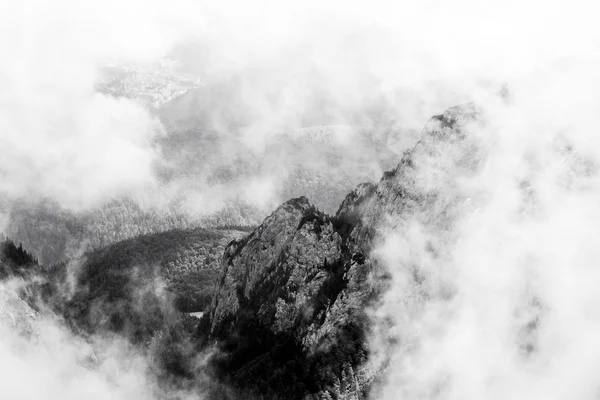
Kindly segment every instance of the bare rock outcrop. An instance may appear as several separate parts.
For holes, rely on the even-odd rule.
[[[221,352],[215,363],[230,382],[264,398],[364,399],[384,365],[375,365],[369,361],[368,339],[371,325],[368,309],[375,304],[388,287],[389,274],[372,253],[391,229],[396,229],[410,218],[421,218],[425,226],[443,227],[451,217],[448,211],[458,199],[439,195],[454,184],[453,176],[473,170],[479,161],[476,143],[467,138],[466,128],[480,119],[479,111],[471,104],[450,109],[443,114],[432,118],[424,129],[421,140],[405,154],[396,168],[385,173],[378,184],[362,183],[345,198],[334,217],[318,211],[304,196],[284,203],[250,235],[229,245],[226,249],[212,302],[200,325],[199,332],[206,340],[220,342]]]

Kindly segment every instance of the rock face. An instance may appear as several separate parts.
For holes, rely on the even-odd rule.
[[[444,226],[445,210],[452,206],[452,200],[438,194],[453,182],[448,175],[472,170],[478,161],[475,144],[466,140],[465,129],[480,115],[473,105],[451,108],[443,114],[432,118],[425,128],[421,139],[414,148],[406,152],[398,166],[384,175],[378,184],[361,184],[346,197],[335,216],[331,217],[318,211],[303,196],[286,202],[267,218],[259,228],[244,239],[233,242],[226,248],[213,300],[198,330],[207,338],[221,342],[222,354],[215,363],[231,383],[265,398],[364,399],[383,365],[369,361],[368,339],[370,322],[366,309],[375,303],[388,286],[389,277],[372,252],[390,229],[396,228],[409,218],[433,218],[425,224]]]
[[[319,311],[311,301],[324,286],[326,281],[331,286],[335,286],[337,266],[341,260],[341,238],[335,231],[332,223],[311,207],[306,198],[301,197],[287,202],[277,209],[271,216],[267,218],[262,226],[244,241],[235,243],[228,248],[225,254],[224,270],[220,278],[222,283],[219,287],[213,305],[212,332],[222,329],[227,329],[228,321],[242,309],[258,307],[257,318],[261,324],[272,325],[276,333],[287,332],[299,317],[304,315],[311,316]],[[268,295],[261,303],[254,304],[248,303],[258,298],[260,293]]]
[[[226,250],[223,259],[223,267],[208,315],[210,337],[222,341],[225,354],[219,362],[222,369],[230,372],[229,377],[233,382],[244,387],[254,387],[256,393],[272,398],[302,398],[319,393],[361,390],[355,377],[352,385],[341,386],[339,378],[342,373],[354,375],[354,367],[364,363],[366,356],[364,341],[365,320],[360,306],[371,293],[363,291],[360,296],[354,295],[365,276],[364,256],[349,254],[346,242],[347,236],[340,223],[312,207],[306,198],[301,197],[284,203],[254,232],[243,240],[232,242]]]

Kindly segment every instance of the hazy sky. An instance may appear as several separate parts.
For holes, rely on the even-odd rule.
[[[402,128],[419,130],[430,115],[458,102],[482,97],[505,83],[543,74],[554,63],[567,62],[574,57],[592,58],[597,54],[598,36],[594,26],[592,3],[581,2],[459,1],[386,2],[272,1],[125,1],[82,2],[67,0],[52,1],[5,2],[0,23],[3,58],[0,73],[3,88],[0,98],[0,145],[6,153],[0,162],[1,190],[12,196],[30,195],[51,197],[65,206],[75,208],[88,207],[129,189],[155,184],[151,166],[162,156],[152,143],[162,132],[147,111],[130,101],[111,98],[94,91],[101,67],[108,62],[150,62],[172,51],[178,43],[193,37],[195,45],[186,50],[188,64],[210,82],[226,81],[235,86],[234,99],[251,118],[241,133],[244,143],[261,150],[276,129],[302,123],[300,116],[308,109],[319,109],[314,99],[326,97],[330,114],[346,110],[363,110],[376,102],[383,103]],[[569,66],[557,67],[555,71],[566,73]]]

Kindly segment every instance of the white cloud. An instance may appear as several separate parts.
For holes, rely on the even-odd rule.
[[[420,250],[428,237],[439,235],[416,226],[410,235],[395,234],[413,253],[385,253],[392,268],[416,261],[435,277],[434,289],[441,293],[449,287],[458,292],[454,300],[427,303],[408,313],[401,292],[392,293],[385,309],[402,322],[407,314],[421,331],[421,346],[396,356],[390,384],[384,391],[388,398],[510,398],[593,398],[596,394],[594,371],[598,365],[598,297],[593,283],[599,280],[597,269],[597,176],[588,177],[577,160],[555,150],[557,136],[568,140],[580,156],[598,165],[600,35],[595,2],[582,0],[530,1],[357,1],[247,2],[125,1],[28,1],[5,3],[0,14],[0,191],[12,196],[48,196],[71,208],[87,207],[125,191],[153,184],[152,164],[161,157],[151,144],[157,133],[154,118],[130,101],[109,98],[93,92],[98,70],[103,63],[117,61],[145,62],[165,54],[178,39],[195,35],[198,45],[189,49],[205,76],[215,82],[233,82],[233,93],[250,122],[239,133],[260,152],[272,131],[296,127],[305,111],[321,112],[341,124],[380,99],[403,130],[420,129],[428,117],[459,101],[478,100],[486,110],[486,128],[477,134],[487,161],[476,175],[460,180],[447,196],[470,197],[478,209],[456,208],[457,224],[450,233],[459,240],[446,242],[443,261],[429,260]],[[519,322],[512,312],[536,312],[521,307],[531,290],[547,310],[540,320],[537,353],[524,361],[516,352],[513,331]],[[514,216],[523,198],[517,182],[527,178],[535,191],[534,214],[524,219]],[[269,203],[272,184],[262,179],[230,190],[234,195],[257,193],[256,202]],[[498,106],[488,96],[504,82],[509,82],[511,106]],[[399,289],[406,290],[404,268],[394,269]],[[434,394],[432,382],[447,385]],[[210,193],[199,193],[198,198],[210,198]],[[36,358],[24,359],[40,366]]]
[[[37,313],[19,298],[15,291],[15,282],[9,283],[0,287],[0,334],[2,338],[0,346],[0,372],[3,377],[2,397],[14,399],[78,399],[82,398],[97,399],[151,399],[156,386],[149,380],[148,365],[144,357],[124,342],[116,339],[91,338],[87,341],[74,335],[51,315]]]
[[[140,2],[135,3],[62,1],[54,2],[28,0],[4,4],[0,19],[0,39],[2,50],[0,72],[0,146],[2,153],[0,164],[0,190],[12,197],[27,196],[54,198],[68,207],[87,207],[132,187],[152,183],[152,162],[158,158],[157,152],[150,144],[159,131],[152,117],[132,102],[103,96],[95,92],[94,88],[101,64],[115,60],[143,61],[155,58],[167,51],[172,39],[172,23],[162,23],[169,16],[163,4]]]
[[[232,94],[241,107],[233,112],[245,115],[244,142],[259,153],[272,138],[273,131],[299,127],[305,114],[325,113],[338,124],[363,115],[366,109],[386,106],[387,118],[393,118],[403,131],[418,130],[429,116],[455,103],[472,99],[497,89],[502,82],[519,78],[559,58],[592,53],[599,43],[593,17],[594,5],[583,1],[566,2],[480,2],[471,0],[408,2],[373,1],[366,4],[360,1],[248,2],[230,0],[225,2],[159,1],[94,2],[29,0],[6,5],[0,21],[2,53],[0,108],[0,145],[4,150],[0,167],[2,190],[12,196],[30,195],[50,197],[69,207],[87,207],[129,190],[153,184],[152,163],[161,157],[151,143],[160,130],[151,116],[128,101],[102,97],[93,90],[100,66],[110,61],[146,62],[158,58],[183,39],[196,37],[185,58],[199,64],[208,82],[233,82]]]
[[[595,399],[599,390],[595,373],[600,348],[594,338],[598,335],[600,298],[594,284],[600,277],[598,248],[600,211],[597,165],[600,160],[598,134],[600,100],[595,90],[599,75],[589,57],[572,57],[567,62],[549,65],[514,82],[508,104],[497,101],[482,101],[484,125],[473,127],[467,142],[453,145],[460,151],[440,153],[433,163],[417,158],[417,185],[440,192],[436,205],[451,205],[448,209],[428,208],[425,215],[416,214],[387,236],[387,243],[378,250],[379,257],[392,269],[395,285],[386,297],[380,313],[391,315],[398,329],[401,344],[393,354],[389,378],[382,390],[383,398],[472,399],[560,399],[571,396],[580,399]],[[471,150],[474,143],[481,162],[473,171],[455,167],[455,163]],[[425,279],[425,283],[415,288],[412,276],[414,267]],[[439,256],[433,256],[427,249],[432,242]],[[453,222],[446,230],[440,223],[449,219]]]

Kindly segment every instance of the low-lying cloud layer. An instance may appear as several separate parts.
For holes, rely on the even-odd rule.
[[[60,398],[65,399],[151,399],[156,388],[149,378],[147,360],[123,340],[103,340],[97,337],[86,340],[73,334],[54,317],[49,314],[40,314],[32,309],[18,297],[16,290],[19,284],[15,282],[10,282],[0,287],[0,332],[2,339],[0,350],[1,357],[0,368],[4,382],[2,390],[3,397],[14,399]]]
[[[44,2],[31,0],[7,6],[2,16],[3,65],[2,118],[2,191],[12,197],[28,196],[49,197],[70,208],[86,208],[141,187],[157,185],[153,165],[163,158],[155,140],[165,134],[154,117],[133,102],[102,95],[95,91],[102,66],[114,62],[147,63],[169,53],[182,61],[182,69],[206,84],[210,101],[200,103],[198,112],[212,122],[211,126],[234,136],[233,140],[261,156],[275,133],[312,125],[345,124],[370,127],[388,123],[411,140],[429,116],[451,105],[498,89],[503,82],[516,79],[559,58],[586,52],[598,43],[584,2],[571,2],[565,11],[560,2],[544,3],[499,2],[485,6],[473,1],[398,3],[375,1],[366,6],[360,2],[239,2],[200,2],[174,1],[81,3],[64,0],[51,6]],[[402,142],[396,150],[400,151],[408,145]],[[259,203],[263,194],[255,193]]]
[[[597,250],[599,207],[597,132],[600,121],[596,110],[600,103],[596,90],[599,75],[590,60],[574,58],[568,62],[557,63],[515,82],[507,99],[483,102],[480,124],[467,129],[467,139],[454,145],[454,151],[418,160],[419,173],[417,183],[439,192],[435,207],[400,221],[398,228],[388,233],[385,244],[376,252],[393,272],[395,284],[378,312],[392,317],[398,343],[390,364],[388,380],[379,393],[382,398],[473,399],[559,399],[571,396],[582,399],[596,399],[599,387],[595,373],[599,349],[594,338],[598,331],[597,311],[600,299],[594,284],[600,276],[597,266],[600,255]]]
[[[90,209],[122,194],[163,193],[164,179],[156,173],[180,161],[167,159],[160,144],[168,134],[155,115],[131,99],[118,99],[95,91],[103,65],[118,62],[147,63],[167,54],[182,60],[182,68],[213,89],[203,112],[234,154],[240,148],[261,160],[278,132],[314,125],[390,126],[409,142],[429,117],[454,104],[474,100],[485,110],[485,128],[475,132],[482,164],[468,176],[453,177],[444,195],[461,201],[452,207],[454,225],[446,231],[431,230],[420,221],[408,221],[409,230],[391,232],[380,257],[387,262],[398,284],[384,304],[405,341],[394,355],[387,384],[380,390],[384,397],[463,399],[499,398],[593,398],[597,395],[598,323],[597,267],[598,161],[600,34],[596,21],[597,7],[592,1],[479,1],[471,0],[400,2],[377,1],[225,2],[152,1],[52,2],[27,0],[3,5],[0,15],[0,88],[0,193],[8,200],[50,198],[69,210]],[[19,353],[22,343],[11,330],[3,331],[3,369],[12,373],[6,396],[80,398],[95,386],[97,398],[119,398],[104,378],[91,377],[76,367],[77,381],[61,380],[55,374],[71,374],[70,353],[53,356],[37,345]],[[217,209],[227,200],[239,196],[268,209],[278,198],[270,194],[281,181],[278,171],[266,169],[242,184],[219,189],[216,205],[207,185],[189,186],[195,176],[175,180],[166,189]],[[409,292],[408,265],[418,264],[431,285],[428,299],[405,298]],[[52,347],[64,342],[64,334],[51,326],[43,328]],[[139,376],[122,375],[126,395],[140,388]],[[490,99],[506,82],[510,92],[505,103]],[[438,259],[423,249],[430,238],[441,245]],[[434,170],[423,170],[429,182],[435,182]],[[291,170],[284,153],[280,171]],[[308,168],[319,159],[308,157],[302,161]],[[397,153],[408,145],[396,139]],[[201,181],[212,174],[201,170]]]

